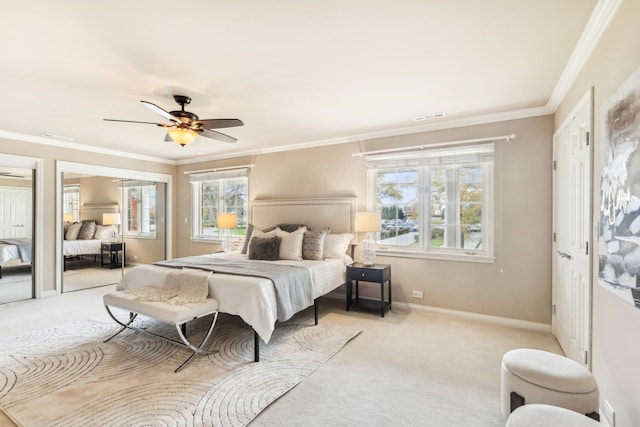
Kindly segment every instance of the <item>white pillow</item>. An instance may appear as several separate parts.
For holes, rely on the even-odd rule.
[[[79,222],[73,224],[69,226],[65,235],[65,239],[68,240],[77,240],[82,224],[83,223]]]
[[[112,225],[97,225],[95,234],[94,239],[105,241],[110,241],[113,237],[117,235],[117,229]]]
[[[279,259],[294,260],[302,260],[302,248],[304,236],[304,232],[307,230],[306,227],[300,227],[295,231],[290,233],[282,230],[280,228],[276,228],[276,235],[282,239],[280,244],[279,253]]]
[[[254,227],[250,237],[249,243],[247,247],[247,254],[249,253],[249,249],[251,245],[251,240],[255,237],[272,237],[276,236],[276,229],[266,232],[264,232]]]
[[[349,233],[342,234],[330,234],[326,237],[324,249],[324,254],[325,258],[341,259],[346,262],[350,258],[346,253],[347,250],[353,239],[353,235]]]

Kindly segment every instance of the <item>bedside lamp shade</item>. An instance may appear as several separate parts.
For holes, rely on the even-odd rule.
[[[72,213],[64,213],[63,216],[63,221],[66,222],[73,222],[75,218],[74,214]]]
[[[216,221],[216,224],[219,229],[222,230],[221,236],[222,242],[222,248],[224,252],[230,252],[233,248],[233,239],[229,229],[237,228],[237,217],[236,213],[218,213]]]
[[[230,229],[237,228],[237,217],[236,213],[218,213],[216,222],[218,229]]]
[[[380,213],[376,212],[356,212],[355,218],[354,231],[366,233],[361,245],[360,254],[360,261],[365,265],[369,266],[374,264],[375,258],[375,248],[376,242],[373,233],[382,230]]]
[[[102,221],[103,225],[117,225],[121,224],[121,217],[119,213],[103,213],[103,216]]]

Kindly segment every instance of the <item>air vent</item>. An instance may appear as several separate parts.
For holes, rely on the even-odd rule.
[[[445,117],[447,113],[443,112],[436,112],[438,113],[434,113],[417,116],[413,117],[414,122],[415,121],[421,121],[439,118]]]

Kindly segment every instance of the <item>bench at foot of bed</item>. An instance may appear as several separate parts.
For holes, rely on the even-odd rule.
[[[197,354],[212,354],[216,352],[203,349],[210,337],[217,319],[219,303],[216,299],[210,298],[203,302],[191,303],[176,305],[164,302],[137,300],[135,294],[123,291],[117,291],[104,295],[103,300],[106,309],[109,314],[123,328],[104,341],[107,342],[125,330],[130,329],[155,336],[166,341],[188,348],[193,352],[175,371],[176,373],[188,365]],[[160,321],[174,325],[182,342],[133,326],[133,322],[138,315],[142,315]],[[186,336],[186,323],[191,320],[212,315],[211,323],[207,332],[201,343],[196,346],[189,342]],[[110,309],[116,308],[128,311],[130,315],[126,323],[119,320]]]

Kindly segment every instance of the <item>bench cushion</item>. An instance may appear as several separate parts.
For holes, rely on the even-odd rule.
[[[508,418],[505,427],[596,427],[603,425],[586,416],[571,410],[555,406],[540,404],[523,405],[516,409]]]
[[[217,300],[212,298],[207,298],[205,302],[189,303],[178,305],[173,305],[167,302],[145,301],[136,299],[137,295],[130,290],[114,292],[104,295],[103,300],[105,305],[122,309],[175,325],[179,325],[186,322],[218,311],[219,304]]]

